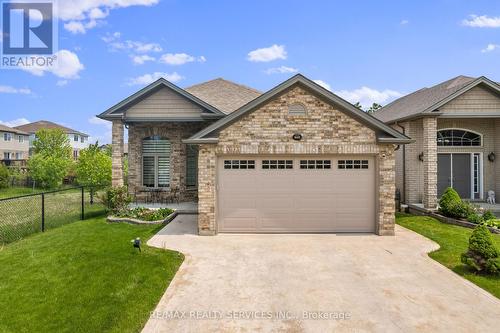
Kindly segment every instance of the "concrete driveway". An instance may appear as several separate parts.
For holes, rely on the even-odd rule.
[[[373,235],[336,235],[328,234],[306,235],[220,235],[213,237],[196,237],[196,215],[181,215],[147,243],[152,246],[177,250],[185,254],[186,259],[146,325],[143,332],[370,332],[497,332],[500,318],[500,301],[429,258],[426,253],[437,248],[437,244],[398,226],[395,237],[380,237]]]

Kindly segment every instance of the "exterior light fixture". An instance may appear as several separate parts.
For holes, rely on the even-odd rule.
[[[418,155],[418,159],[422,162],[424,161],[424,152],[423,152]]]
[[[303,137],[302,134],[298,133],[294,133],[296,134],[293,134],[292,139],[296,141],[301,141]]]
[[[491,152],[488,156],[488,159],[490,162],[494,162],[496,157],[495,153]]]
[[[133,247],[138,249],[140,253],[141,251],[141,243],[140,238],[137,238],[130,241],[133,243]]]

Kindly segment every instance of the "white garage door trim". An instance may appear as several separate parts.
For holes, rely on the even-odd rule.
[[[334,232],[368,232],[372,233],[376,231],[376,190],[377,183],[375,157],[371,155],[339,155],[289,156],[237,155],[239,156],[219,156],[217,163],[217,230],[222,233],[311,233]]]

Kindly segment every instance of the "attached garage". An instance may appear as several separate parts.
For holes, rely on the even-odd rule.
[[[350,232],[375,232],[376,201],[375,180],[375,160],[373,156],[332,155],[278,156],[223,156],[218,159],[218,232],[280,233]]]

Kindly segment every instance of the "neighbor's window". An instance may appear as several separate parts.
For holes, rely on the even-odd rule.
[[[289,105],[288,110],[289,115],[305,115],[307,114],[307,110],[305,106],[302,104],[298,103],[294,103],[294,104]]]
[[[19,160],[23,159],[23,153],[21,152],[17,152],[16,155],[16,159]]]
[[[480,134],[465,130],[457,129],[445,129],[437,132],[437,146],[482,146],[482,138]]]
[[[84,143],[85,141],[85,137],[81,136],[81,143]]]
[[[3,156],[4,154],[4,160],[10,160],[10,153],[8,152],[4,152]]]
[[[73,156],[74,160],[77,160],[78,158],[78,150],[75,149],[73,152]]]
[[[142,152],[143,158],[143,166],[142,170],[143,174],[143,186],[148,187],[167,187],[170,183],[170,163],[171,145],[169,140],[158,136],[151,136],[153,137],[148,137],[143,140]]]
[[[193,187],[197,185],[198,165],[197,167],[198,161],[198,150],[197,146],[193,145],[187,145],[186,148],[186,186]]]
[[[369,164],[368,160],[339,160],[338,163],[338,169],[367,169],[369,168]]]
[[[79,139],[78,135],[74,135],[74,140],[75,142],[79,141]]]
[[[24,136],[20,135],[18,137],[18,141],[19,143],[23,143],[24,141]]]
[[[331,169],[331,161],[329,160],[300,160],[300,169]]]
[[[4,133],[4,141],[11,141],[12,138],[12,134],[10,133]]]

